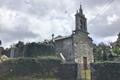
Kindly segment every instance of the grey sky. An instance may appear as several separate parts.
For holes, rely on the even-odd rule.
[[[96,43],[102,42],[115,41],[117,37],[118,32],[120,32],[120,8],[120,4],[119,6],[120,1],[118,0],[0,0],[0,38],[3,42],[3,46],[7,46],[19,40],[27,42],[32,41],[41,41],[45,39],[49,39],[51,38],[51,34],[53,33],[57,36],[58,35],[69,35],[71,34],[73,29],[75,28],[74,15],[79,7],[80,3],[82,3],[83,9],[86,16],[88,20],[88,30],[90,34],[90,35]],[[111,4],[109,3],[112,1],[113,1]]]

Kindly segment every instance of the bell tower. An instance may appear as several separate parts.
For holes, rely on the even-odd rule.
[[[83,13],[82,6],[80,5],[79,11],[78,9],[75,15],[75,25],[76,27],[75,32],[80,32],[78,31],[83,32],[87,32],[87,20],[84,14]]]
[[[87,30],[87,20],[84,14],[83,13],[82,7],[81,4],[79,10],[77,10],[77,12],[75,16],[76,23],[75,27],[76,25],[76,28],[73,34],[73,47],[75,58],[75,62],[81,64],[85,64],[82,66],[87,68],[88,66],[87,65],[94,61],[93,52],[93,47],[92,38],[91,38],[87,35],[89,34]]]

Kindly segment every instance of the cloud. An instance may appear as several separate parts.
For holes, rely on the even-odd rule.
[[[41,41],[45,39],[49,39],[51,38],[51,34],[55,33],[56,37],[58,35],[70,35],[75,28],[75,22],[74,15],[76,11],[79,7],[80,3],[82,3],[84,11],[85,14],[88,20],[88,30],[90,34],[90,35],[96,42],[100,42],[102,41],[107,42],[108,40],[115,41],[116,37],[115,37],[118,32],[120,31],[120,26],[119,28],[120,23],[119,21],[120,11],[120,7],[119,3],[120,1],[106,0],[61,0],[0,0],[0,37],[5,43],[3,44],[7,45],[8,43],[12,43],[12,41],[16,41],[20,40],[25,41],[31,41],[29,40],[36,41]]]
[[[109,25],[113,24],[113,23],[118,21],[119,19],[119,17],[117,15],[113,14],[112,16],[108,16],[107,19],[107,21]]]
[[[114,2],[110,4],[112,5],[108,5],[108,7],[103,8],[103,6],[99,6],[99,9],[95,9],[93,10],[95,11],[90,13],[93,14],[91,13],[95,14],[93,13],[97,14],[95,12],[99,12],[97,16],[95,17],[94,15],[91,19],[91,21],[89,21],[88,28],[90,29],[88,29],[90,33],[90,35],[94,40],[95,41],[98,43],[99,42],[106,42],[115,41],[117,37],[116,37],[117,35],[120,31],[120,26],[119,28],[120,22],[120,18],[119,20],[120,13],[119,15],[120,11],[120,6],[118,4],[119,1],[114,1]],[[88,18],[90,16],[89,14]]]
[[[30,39],[38,37],[38,34],[33,32],[29,29],[30,25],[29,19],[28,15],[22,13],[17,11],[13,11],[5,8],[0,8],[0,18],[1,16],[0,23],[0,39],[5,43],[3,44],[8,46],[7,44],[11,42],[12,43],[19,40],[24,41],[26,39]]]
[[[38,35],[33,33],[33,32],[30,31],[25,29],[20,29],[19,27],[21,26],[16,27],[14,30],[1,30],[1,31],[0,35],[3,40],[7,42],[9,42],[17,40],[23,40],[27,38],[29,39],[30,38],[34,38],[38,36]]]

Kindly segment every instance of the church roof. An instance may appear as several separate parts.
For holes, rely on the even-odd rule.
[[[60,36],[55,37],[55,41],[66,39],[71,38],[71,35],[67,36],[63,36],[59,35]]]

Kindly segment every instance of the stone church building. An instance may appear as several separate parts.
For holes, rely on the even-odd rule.
[[[72,34],[72,35],[66,37],[60,36],[59,36],[55,38],[54,39],[54,35],[53,38],[56,50],[57,55],[58,54],[64,59],[65,63],[76,63],[81,64],[85,63],[83,64],[88,64],[94,61],[93,54],[93,48],[92,39],[87,35],[89,34],[87,30],[87,20],[84,14],[83,13],[83,11],[81,5],[79,11],[78,9],[75,15],[75,29]]]
[[[64,62],[65,63],[74,63],[81,64],[85,63],[83,64],[88,64],[94,61],[93,54],[93,48],[92,39],[87,35],[89,34],[87,30],[87,20],[84,14],[83,13],[83,12],[81,5],[79,11],[78,9],[75,15],[75,29],[70,36],[65,37],[61,36],[55,37],[55,39],[53,34],[52,37],[52,45],[53,43],[57,54],[60,55]],[[14,58],[12,57],[22,57],[25,55],[22,55],[14,56],[18,53],[15,53],[15,48],[13,47],[11,48],[10,57]],[[50,41],[51,43],[51,40]]]

